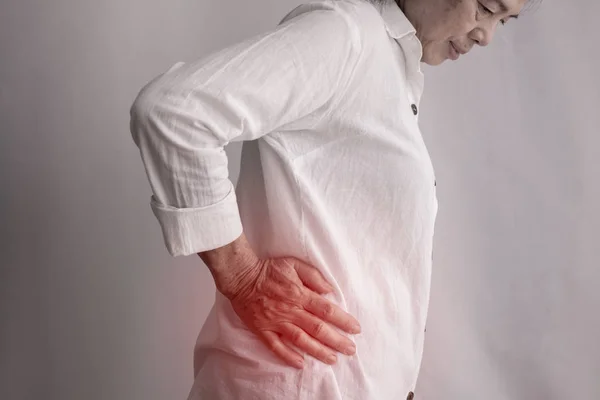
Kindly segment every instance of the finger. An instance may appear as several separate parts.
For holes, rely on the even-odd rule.
[[[346,332],[354,334],[360,333],[361,329],[359,322],[351,315],[347,313],[337,306],[322,297],[315,294],[309,294],[308,300],[303,307],[308,311],[324,321],[329,322]]]
[[[348,338],[341,334],[330,326],[330,325],[311,314],[306,312],[301,312],[293,322],[306,333],[314,338],[319,342],[339,352],[349,355],[355,354],[356,348],[353,342]]]
[[[298,276],[305,286],[314,291],[320,294],[324,294],[332,292],[334,289],[332,285],[328,283],[320,271],[316,268],[312,266],[299,262],[294,264]]]
[[[290,348],[290,347],[283,343],[279,336],[275,333],[270,331],[262,331],[259,335],[264,342],[270,350],[278,356],[284,361],[291,366],[300,369],[302,369],[304,365],[304,361],[302,355],[295,351]]]
[[[337,357],[333,351],[317,341],[297,326],[287,323],[282,325],[279,331],[281,333],[283,338],[315,358],[327,364],[333,364],[337,361]]]

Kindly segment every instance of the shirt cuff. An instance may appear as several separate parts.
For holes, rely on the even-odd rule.
[[[155,196],[151,197],[151,209],[161,225],[164,241],[168,251],[172,256],[189,255],[213,249],[224,246],[234,241],[242,235],[242,226],[234,188],[223,200],[210,206],[198,208],[177,208],[159,203]]]

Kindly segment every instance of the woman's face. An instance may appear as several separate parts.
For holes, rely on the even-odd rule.
[[[423,55],[422,62],[432,65],[438,65],[447,59],[456,60],[462,54],[466,54],[476,44],[484,46],[490,42],[498,25],[506,23],[510,19],[516,17],[523,7],[527,0],[398,0],[399,5],[407,17],[416,29],[417,35],[423,46]]]

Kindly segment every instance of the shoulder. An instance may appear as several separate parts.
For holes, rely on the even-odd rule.
[[[381,34],[386,32],[385,27],[378,4],[374,4],[368,0],[314,0],[304,3],[298,6],[291,11],[281,20],[280,24],[284,24],[297,18],[301,18],[310,16],[316,19],[320,19],[325,23],[330,25],[332,34],[347,35],[345,39],[351,39],[359,47]]]
[[[381,16],[380,3],[373,0],[313,0],[304,3],[296,7],[285,16],[281,22],[284,23],[292,19],[307,13],[329,11],[330,18],[346,18],[349,23],[362,27],[370,27],[372,26],[381,27],[383,22]]]

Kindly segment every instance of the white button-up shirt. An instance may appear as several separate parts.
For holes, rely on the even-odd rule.
[[[303,371],[286,366],[242,324],[226,299],[217,292],[216,302],[199,336],[195,354],[195,381],[189,399],[222,399],[389,400],[405,399],[415,386],[420,365],[429,295],[434,225],[438,208],[433,167],[417,123],[423,80],[420,65],[422,49],[413,27],[393,0],[378,6],[362,0],[319,0],[297,7],[274,29],[194,62],[177,64],[144,87],[131,108],[131,131],[142,157],[152,189],[151,207],[161,226],[167,249],[173,255],[187,255],[226,245],[239,237],[243,229],[258,257],[294,256],[320,269],[336,290],[328,298],[361,321],[362,333],[353,337],[358,349],[355,356],[340,356],[336,365],[327,365],[307,356]],[[240,175],[236,189],[228,178],[227,157],[222,147],[233,141],[244,141]]]

